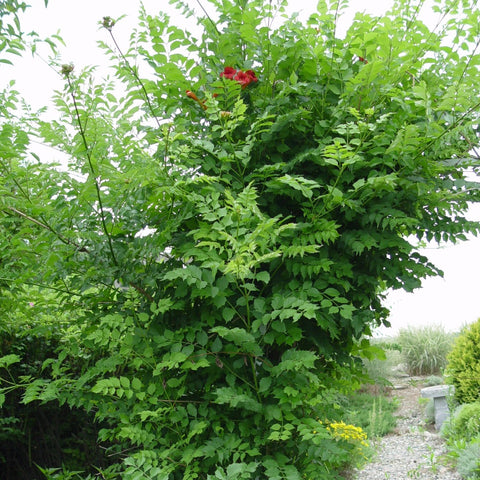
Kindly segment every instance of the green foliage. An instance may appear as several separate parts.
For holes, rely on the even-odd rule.
[[[446,370],[446,375],[447,381],[455,386],[455,398],[460,403],[471,403],[476,401],[480,396],[480,319],[464,329],[456,339],[452,350],[448,356],[448,362]]]
[[[402,329],[399,334],[398,341],[401,346],[401,351],[410,374],[415,375],[430,375],[442,372],[446,365],[447,361],[447,356],[451,349],[453,340],[452,335],[446,332],[442,326],[425,326],[423,327],[410,327],[406,329]]]
[[[42,358],[37,372],[19,376],[14,391],[2,380],[2,394],[22,393],[22,404],[53,403],[94,414],[107,456],[118,461],[107,474],[124,479],[329,479],[361,453],[362,430],[343,423],[335,400],[359,386],[360,355],[372,356],[367,339],[374,327],[388,323],[383,292],[389,288],[415,289],[426,276],[442,273],[407,239],[457,241],[479,228],[464,217],[470,202],[478,201],[477,184],[466,179],[466,168],[479,168],[468,152],[478,141],[477,104],[479,93],[476,56],[468,52],[477,27],[475,13],[451,10],[440,30],[432,32],[401,1],[383,18],[358,15],[342,40],[335,35],[343,3],[322,2],[304,26],[294,17],[273,28],[273,18],[283,13],[283,2],[208,1],[201,39],[175,26],[165,15],[149,16],[143,10],[127,51],[102,44],[114,66],[115,78],[97,85],[89,68],[79,72],[64,64],[65,89],[53,95],[58,112],[54,121],[21,110],[18,93],[4,91],[6,116],[0,119],[0,288],[21,299],[26,285],[37,285],[61,323],[66,322],[53,352]],[[39,161],[31,142],[34,137],[66,154],[67,170]],[[257,75],[247,85],[221,74],[226,66]],[[107,17],[102,23],[110,40],[115,41],[115,22]],[[22,349],[3,360],[31,363]],[[76,478],[73,472],[56,471],[48,475]],[[188,15],[190,8],[179,0],[173,2]],[[452,47],[445,46],[453,34],[457,34]]]
[[[480,478],[480,402],[462,404],[457,407],[447,422],[443,424],[441,434],[445,437],[449,450],[449,456],[455,460],[457,469],[464,479],[473,480]]]
[[[12,65],[12,61],[4,57],[8,55],[20,55],[25,46],[21,39],[22,33],[18,14],[26,10],[27,6],[24,2],[20,2],[16,0],[5,0],[0,5],[0,32],[2,39],[0,45],[0,52],[2,53],[2,57],[0,57],[0,63]]]
[[[40,39],[36,32],[29,32],[27,36],[22,30],[21,23],[21,15],[29,8],[28,4],[20,0],[3,0],[0,4],[0,64],[14,65],[15,57],[21,56],[25,50],[29,47],[33,53],[35,53],[37,44],[43,42],[48,44],[52,52],[56,52],[56,43],[62,41],[58,35],[53,35],[52,38]],[[48,0],[44,0],[45,8],[48,4]],[[25,40],[28,36],[28,42]]]
[[[448,446],[448,450],[447,457],[453,461],[456,469],[460,474],[463,479],[470,480],[476,480],[480,478],[480,437],[478,436],[467,440],[462,431],[452,428],[452,421],[447,421],[442,427],[442,434],[445,438]],[[463,406],[460,406],[456,413],[462,414]]]

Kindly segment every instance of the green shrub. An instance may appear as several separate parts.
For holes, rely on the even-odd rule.
[[[425,327],[415,328],[411,327],[400,331],[398,340],[401,347],[403,356],[409,373],[413,375],[429,375],[439,373],[445,368],[447,355],[451,348],[452,342],[452,335],[446,332],[442,326],[426,326]]]
[[[285,1],[208,0],[197,19],[202,28],[198,35],[177,27],[165,14],[150,15],[142,8],[139,24],[124,52],[101,41],[115,77],[99,84],[91,77],[93,70],[63,65],[64,88],[55,95],[56,119],[52,123],[21,112],[21,99],[1,93],[0,278],[12,285],[39,284],[56,293],[50,309],[68,317],[68,328],[57,349],[20,386],[26,406],[39,402],[94,413],[99,426],[98,442],[110,445],[105,456],[118,462],[118,478],[186,480],[297,479],[331,480],[362,446],[364,432],[343,422],[331,399],[353,390],[357,382],[355,357],[367,354],[371,328],[388,324],[383,292],[390,288],[411,291],[439,270],[407,239],[456,241],[480,229],[465,217],[468,201],[479,201],[463,171],[467,164],[450,160],[464,158],[477,138],[479,83],[468,54],[447,48],[444,41],[460,23],[463,35],[477,35],[476,17],[459,15],[435,35],[413,14],[409,0],[400,1],[383,19],[358,15],[344,36],[338,37],[337,19],[347,2],[320,0],[315,14],[304,24],[292,16],[276,28],[274,19],[283,17]],[[68,158],[68,172],[40,160],[28,143],[31,138],[61,150]],[[104,32],[117,48],[115,20],[103,17]],[[171,0],[187,17],[196,15],[185,0]],[[28,350],[17,355],[19,364],[30,361]],[[370,423],[377,424],[380,408],[376,403]],[[52,475],[74,477],[73,471],[55,471]],[[2,391],[12,398],[8,382],[2,382]]]
[[[94,421],[94,413],[60,404],[56,401],[36,402],[25,402],[22,389],[16,387],[37,377],[37,385],[45,385],[47,381],[41,367],[56,357],[56,351],[65,343],[69,334],[68,315],[59,315],[55,308],[49,308],[48,303],[52,296],[33,288],[25,288],[17,294],[17,299],[15,303],[10,292],[0,289],[0,386],[0,468],[2,480],[25,478],[37,480],[46,478],[37,466],[56,467],[63,464],[67,470],[85,469],[88,474],[96,471],[92,466],[105,467],[116,459],[104,456],[106,444],[99,445],[97,437],[102,425]],[[82,358],[71,359],[77,365],[81,365]]]
[[[460,335],[456,338],[452,349],[447,358],[448,361],[446,369],[447,381],[455,386],[455,398],[460,403],[471,403],[477,400],[480,396],[480,318],[479,320],[463,330]]]
[[[480,402],[470,403],[458,406],[448,421],[444,423],[441,434],[446,440],[449,449],[448,456],[456,462],[456,466],[463,479],[470,480],[475,480],[480,479]]]

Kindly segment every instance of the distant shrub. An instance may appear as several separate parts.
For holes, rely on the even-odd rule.
[[[480,398],[480,319],[464,329],[455,341],[452,349],[447,358],[448,361],[446,371],[447,381],[455,386],[455,398],[461,403],[471,403]]]
[[[398,339],[401,349],[408,371],[412,375],[431,375],[440,373],[445,368],[447,361],[447,355],[452,347],[452,335],[446,332],[442,326],[426,326],[425,327],[415,328],[411,327],[400,331]]]
[[[443,384],[443,378],[437,375],[432,375],[425,379],[425,386],[434,386]]]
[[[424,415],[426,424],[431,425],[435,424],[435,408],[433,399],[421,398],[420,400],[424,401],[426,403],[420,403],[424,405]]]
[[[363,363],[364,371],[372,382],[377,385],[382,386],[390,385],[390,379],[395,376],[394,367],[395,367],[402,363],[400,351],[386,349],[385,354],[386,358],[382,359],[381,358],[363,359]]]

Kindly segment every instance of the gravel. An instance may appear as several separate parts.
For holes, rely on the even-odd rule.
[[[409,480],[413,479],[424,480],[462,480],[461,476],[447,463],[444,456],[447,451],[444,440],[431,426],[425,424],[424,408],[419,404],[420,391],[422,387],[420,383],[420,378],[403,379],[396,387],[392,394],[400,399],[400,404],[396,414],[398,418],[397,426],[394,432],[378,440],[374,446],[376,452],[371,462],[360,471],[354,472],[353,480]]]

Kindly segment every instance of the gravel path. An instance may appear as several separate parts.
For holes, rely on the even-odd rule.
[[[407,379],[392,393],[400,399],[400,405],[396,413],[398,419],[397,426],[394,432],[380,439],[375,446],[376,453],[372,461],[353,476],[354,480],[408,480],[412,479],[425,480],[461,480],[462,478],[457,472],[447,465],[442,455],[446,453],[444,441],[435,431],[432,426],[425,426],[423,409],[419,403],[420,391],[422,387],[413,379]]]

